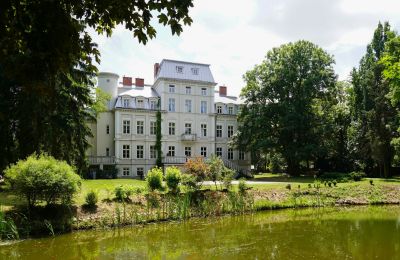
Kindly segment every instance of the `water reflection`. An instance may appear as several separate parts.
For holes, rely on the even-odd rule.
[[[368,207],[317,209],[288,210],[265,212],[251,215],[205,219],[195,219],[182,223],[173,223],[151,224],[143,228],[137,227],[98,231],[77,232],[52,238],[28,240],[13,244],[0,246],[0,258],[7,259],[139,259],[147,258],[156,259],[308,259],[392,259],[399,258],[400,252],[400,207]]]

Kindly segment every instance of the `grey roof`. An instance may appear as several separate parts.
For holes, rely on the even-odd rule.
[[[152,87],[146,86],[142,87],[124,88],[118,88],[118,96],[122,96],[127,95],[133,97],[137,97],[139,96],[147,98],[156,97],[160,96],[157,93]]]
[[[241,100],[236,97],[230,96],[220,96],[218,92],[215,92],[214,102],[216,103],[233,104],[240,104],[242,103]]]
[[[160,69],[155,79],[156,80],[159,78],[173,79],[194,81],[201,82],[216,84],[212,75],[209,64],[196,63],[181,61],[163,59],[160,65]],[[178,66],[183,68],[182,73],[176,71]],[[194,69],[198,69],[198,73],[197,75],[192,72],[192,68]]]

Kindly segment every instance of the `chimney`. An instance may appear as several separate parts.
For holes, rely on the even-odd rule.
[[[132,86],[132,77],[125,77],[124,75],[123,80],[123,82],[122,82],[124,86],[127,85],[128,86]]]
[[[219,86],[219,95],[222,96],[226,96],[227,94],[227,87],[225,86]]]
[[[155,63],[154,66],[154,78],[156,78],[158,74],[160,68],[160,64],[159,63]]]
[[[140,78],[135,78],[135,83],[136,87],[144,87],[144,79]]]

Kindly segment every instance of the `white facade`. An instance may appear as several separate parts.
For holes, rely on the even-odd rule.
[[[111,95],[109,106],[110,110],[100,115],[96,123],[91,125],[94,137],[89,140],[92,145],[88,152],[91,164],[101,166],[114,163],[118,169],[118,177],[135,177],[141,174],[145,175],[150,168],[154,167],[156,162],[154,146],[156,139],[156,114],[159,108],[163,117],[161,125],[163,161],[164,165],[181,165],[190,157],[199,156],[209,157],[213,154],[220,155],[227,167],[237,170],[250,170],[250,158],[249,154],[230,149],[228,145],[228,141],[237,129],[237,122],[236,117],[239,107],[237,97],[226,96],[226,87],[221,87],[216,92],[214,79],[208,64],[203,64],[170,60],[163,60],[160,64],[156,63],[154,67],[154,85],[145,85],[142,79],[136,79],[133,83],[131,78],[123,77],[123,82],[118,82],[118,75],[111,73],[99,73],[98,87]]]

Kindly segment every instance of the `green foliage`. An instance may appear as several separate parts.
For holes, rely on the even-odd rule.
[[[0,211],[0,240],[10,239],[8,240],[15,239],[19,239],[19,234],[18,229],[14,222],[11,218],[6,217],[1,208]]]
[[[246,180],[244,179],[240,179],[238,184],[238,188],[239,194],[243,195],[245,194],[247,189],[248,189],[246,182]]]
[[[182,174],[182,178],[181,182],[184,187],[185,187],[186,191],[188,191],[192,192],[198,190],[199,188],[197,184],[196,177],[194,175],[188,174]]]
[[[291,190],[291,184],[287,184],[285,188],[289,190]]]
[[[319,47],[307,41],[299,41],[294,43],[285,44],[268,52],[264,61],[245,74],[246,87],[242,91],[241,95],[245,102],[238,117],[240,123],[235,143],[240,147],[245,147],[249,150],[262,150],[266,152],[277,152],[283,156],[286,162],[288,173],[297,176],[300,172],[300,162],[315,158],[321,149],[319,140],[321,135],[319,126],[324,116],[320,114],[325,112],[325,100],[330,100],[334,92],[336,79],[333,68],[334,61],[332,57]]]
[[[222,181],[223,179],[223,173],[225,169],[224,163],[223,162],[221,158],[213,154],[211,157],[210,161],[207,163],[209,167],[210,172],[210,176],[211,180],[215,183],[216,190],[217,188],[217,181]]]
[[[350,176],[352,180],[356,181],[360,181],[367,176],[366,175],[366,174],[362,172],[354,172],[350,173]]]
[[[228,168],[224,167],[224,169],[222,175],[222,182],[224,187],[228,190],[230,190],[232,187],[232,183],[234,176],[234,171]]]
[[[85,197],[85,201],[86,205],[87,206],[91,208],[92,208],[96,207],[98,200],[98,194],[97,192],[92,190],[93,191],[88,192]]]
[[[93,103],[92,108],[96,116],[98,116],[99,113],[107,111],[108,107],[107,106],[109,100],[111,99],[111,95],[105,92],[101,89],[100,88],[96,88],[96,97],[94,102]]]
[[[167,1],[83,1],[73,1],[9,1],[1,3],[0,29],[1,35],[0,50],[0,115],[0,171],[10,164],[35,152],[46,152],[58,159],[62,159],[75,166],[80,174],[84,172],[86,165],[85,152],[88,147],[87,139],[92,135],[86,121],[96,119],[88,108],[98,108],[93,96],[94,81],[97,71],[94,63],[100,63],[100,53],[88,30],[92,29],[99,34],[111,35],[116,26],[121,25],[132,32],[132,36],[144,44],[156,36],[155,22],[170,27],[172,34],[181,34],[183,25],[189,25],[193,22],[189,15],[189,10],[193,5],[192,0],[184,1],[177,0]]]
[[[162,191],[164,189],[162,183],[163,178],[163,174],[162,169],[158,167],[155,167],[148,171],[146,178],[147,186],[148,187],[150,191],[158,190]]]
[[[282,172],[283,168],[284,170],[285,163],[284,159],[280,154],[276,153],[270,153],[269,156],[269,161],[268,168],[271,173],[277,173]]]
[[[180,169],[176,167],[167,167],[166,170],[165,179],[167,186],[169,190],[175,193],[179,191],[179,184],[182,178],[182,175]]]
[[[131,187],[123,185],[122,185],[115,187],[114,193],[116,200],[121,202],[128,201],[133,192],[133,190]]]
[[[160,108],[160,98],[158,101],[158,110],[156,114],[156,139],[155,148],[157,152],[157,154],[156,163],[157,167],[162,167],[162,146],[161,142],[162,138],[162,131],[161,126],[162,120]]]
[[[197,189],[201,189],[201,182],[202,182],[210,178],[210,169],[209,165],[207,165],[202,157],[195,157],[197,158],[192,158],[187,161],[184,165],[185,171],[186,173],[191,175],[194,176],[197,183]]]
[[[48,204],[55,203],[59,201],[65,204],[71,203],[72,197],[79,190],[81,183],[81,178],[75,173],[73,168],[63,161],[59,161],[50,156],[44,155],[31,155],[25,160],[19,160],[16,164],[12,165],[5,170],[5,175],[6,179],[10,184],[12,189],[15,193],[24,197],[30,207],[34,206],[37,202],[42,201],[46,202]]]

